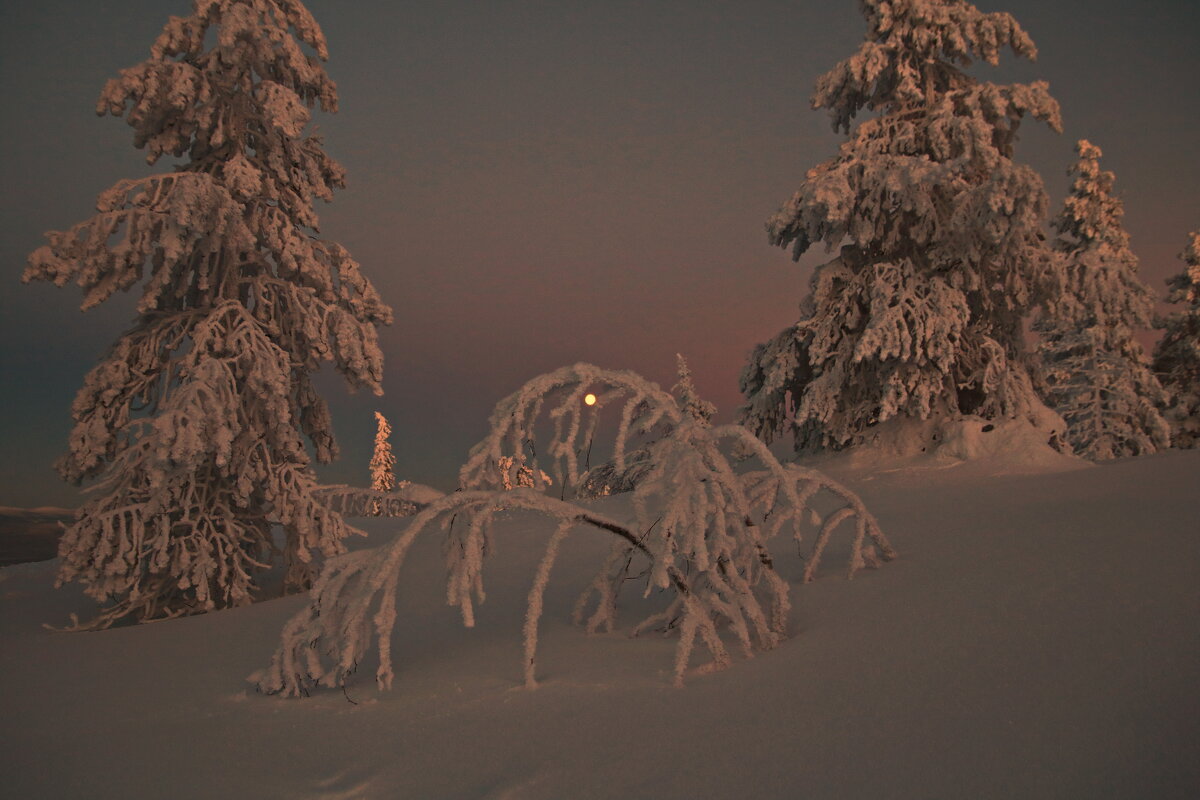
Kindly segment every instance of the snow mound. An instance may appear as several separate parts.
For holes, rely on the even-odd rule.
[[[1080,458],[1059,451],[1064,426],[1060,417],[1047,409],[1036,423],[1023,418],[991,420],[969,415],[955,420],[892,419],[871,428],[860,443],[841,453],[800,458],[799,462],[839,475],[856,475],[865,480],[879,474],[952,469],[961,476],[1051,473],[1089,468],[1095,465]]]
[[[433,487],[417,483],[407,482],[391,493],[400,498],[414,503],[427,504],[433,502],[439,498],[443,497],[445,493]]]

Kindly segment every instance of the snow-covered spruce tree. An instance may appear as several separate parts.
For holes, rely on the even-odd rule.
[[[1120,199],[1113,194],[1114,174],[1100,168],[1101,149],[1086,140],[1077,142],[1078,160],[1067,173],[1075,177],[1063,209],[1051,224],[1058,234],[1053,246],[1062,259],[1065,290],[1052,311],[1039,318],[1033,329],[1042,337],[1037,350],[1046,401],[1067,422],[1067,438],[1077,455],[1096,460],[1153,453],[1169,447],[1170,431],[1158,409],[1167,399],[1134,332],[1150,328],[1153,306],[1152,292],[1137,278],[1138,260],[1129,248],[1129,238],[1122,225],[1123,208]]]
[[[1027,418],[1036,423],[1049,417],[1030,384],[1021,326],[1031,308],[1053,295],[1053,263],[1041,232],[1048,200],[1037,172],[1012,161],[1018,126],[1026,114],[1061,131],[1060,112],[1045,83],[1001,85],[976,80],[963,70],[978,59],[995,65],[1003,47],[1032,60],[1035,45],[1009,14],[985,14],[963,0],[860,0],[869,30],[858,52],[818,80],[812,106],[831,110],[834,129],[849,134],[837,156],[810,169],[796,194],[767,224],[770,241],[798,258],[818,242],[841,255],[816,268],[797,323],[755,349],[740,379],[746,402],[739,414],[744,424],[764,439],[790,433],[798,450],[844,448],[862,440],[869,426],[890,419]],[[864,110],[878,115],[851,128],[854,117]]]
[[[32,253],[24,279],[81,285],[84,311],[141,282],[136,319],[87,377],[73,405],[75,426],[58,471],[71,482],[98,479],[61,542],[59,582],[77,581],[108,607],[87,627],[103,628],[123,617],[145,620],[249,603],[256,575],[279,553],[271,528],[282,526],[287,586],[300,588],[311,582],[314,556],[340,553],[348,526],[316,498],[305,436],[322,462],[337,455],[328,411],[309,375],[330,360],[352,386],[380,391],[382,360],[375,329],[392,315],[343,246],[318,238],[314,198],[329,201],[345,173],[323,150],[319,136],[303,134],[313,106],[336,111],[336,89],[319,62],[328,56],[321,30],[297,0],[196,0],[191,16],[170,18],[147,60],[107,82],[97,112],[125,116],[152,165],[165,155],[184,160],[172,171],[120,182],[98,197],[97,215],[64,232],[48,233],[49,244]]]
[[[1165,332],[1154,350],[1153,367],[1171,396],[1171,402],[1165,414],[1172,428],[1173,444],[1178,447],[1189,448],[1200,447],[1200,230],[1190,232],[1188,245],[1180,255],[1186,266],[1185,270],[1169,279],[1169,302],[1183,305],[1183,310],[1172,314],[1155,324]]]
[[[615,627],[619,591],[638,573],[646,574],[645,593],[669,592],[668,607],[635,625],[633,634],[655,628],[679,633],[673,673],[678,684],[687,670],[698,638],[711,658],[698,670],[720,669],[732,662],[720,628],[726,625],[744,654],[773,647],[785,636],[790,587],[776,572],[768,543],[784,530],[798,543],[809,525],[817,539],[806,556],[805,580],[812,580],[830,536],[845,525],[853,531],[849,575],[896,556],[873,518],[855,495],[816,471],[780,464],[762,443],[741,426],[712,426],[704,412],[712,408],[686,390],[677,398],[635,374],[578,364],[537,377],[495,407],[488,436],[473,448],[460,473],[461,489],[424,507],[393,543],[330,560],[312,590],[313,603],[288,621],[269,667],[252,677],[262,692],[305,695],[311,686],[342,686],[375,641],[379,653],[378,685],[388,689],[393,679],[391,637],[398,612],[396,593],[405,556],[416,536],[440,530],[445,538],[448,600],[460,609],[465,625],[474,625],[474,604],[484,600],[483,569],[498,512],[515,508],[537,512],[549,519],[553,531],[533,580],[524,624],[525,684],[534,687],[537,632],[546,585],[561,545],[568,535],[598,534],[612,537],[612,549],[575,606],[573,619],[590,631]],[[618,408],[612,459],[621,469],[633,443],[645,446],[645,468],[631,496],[632,519],[613,517],[587,505],[543,494],[542,465],[551,470],[559,486],[577,487],[587,478],[578,458],[594,438],[603,407]],[[759,469],[735,472],[725,451],[737,448],[758,462]],[[509,489],[524,468],[534,476],[535,487]],[[554,428],[549,441],[538,441],[539,426],[548,419]],[[590,392],[598,398],[594,406],[583,403]]]
[[[382,413],[375,412],[377,427],[372,458],[369,465],[372,479],[371,490],[386,492],[393,490],[396,486],[396,480],[394,472],[395,458],[389,440],[392,430],[390,425]]]

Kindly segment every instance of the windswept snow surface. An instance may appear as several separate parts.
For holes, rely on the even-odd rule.
[[[0,738],[4,796],[35,798],[800,798],[1195,798],[1200,788],[1200,520],[1196,512],[1200,451],[1170,452],[1083,469],[1016,475],[950,468],[863,473],[854,482],[900,552],[900,560],[846,582],[827,561],[826,578],[794,587],[791,635],[779,648],[671,689],[673,640],[584,634],[568,625],[572,602],[606,551],[608,541],[585,530],[567,538],[551,578],[540,635],[538,690],[522,689],[521,630],[526,592],[553,524],[514,515],[500,526],[476,629],[465,630],[445,601],[439,540],[420,541],[406,562],[395,641],[396,680],[392,692],[378,692],[367,662],[348,688],[294,701],[256,695],[244,678],[267,663],[284,621],[306,601],[298,596],[197,617],[91,633],[53,633],[40,627],[89,608],[75,589],[52,590],[54,562],[0,568]],[[377,541],[392,537],[405,521],[380,519],[363,523]],[[776,564],[795,582],[802,567],[780,544]],[[606,512],[621,513],[625,498],[602,500]]]

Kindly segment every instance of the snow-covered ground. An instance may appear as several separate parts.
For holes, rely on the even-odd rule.
[[[348,688],[294,701],[257,695],[244,679],[268,661],[283,622],[306,601],[294,596],[221,613],[94,633],[56,633],[42,629],[90,608],[75,588],[53,590],[54,561],[0,568],[1,796],[19,798],[868,798],[1193,798],[1200,795],[1200,451],[1174,452],[1082,469],[1014,475],[1010,467],[856,469],[850,478],[900,552],[900,560],[846,582],[827,560],[826,577],[794,588],[791,636],[782,646],[714,675],[690,677],[684,689],[670,688],[674,640],[584,634],[568,625],[571,605],[609,543],[580,534],[566,542],[548,591],[539,644],[539,689],[522,689],[521,632],[525,594],[552,524],[502,523],[488,576],[488,599],[468,631],[445,602],[439,542],[419,542],[407,561],[395,641],[396,680],[392,692],[378,692],[368,663]],[[371,520],[364,525],[376,541],[393,536],[404,520]],[[777,543],[777,564],[795,581],[801,566]],[[603,500],[615,514],[626,499]]]

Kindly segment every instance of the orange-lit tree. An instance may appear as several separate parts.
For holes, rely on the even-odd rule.
[[[395,459],[389,439],[392,432],[391,426],[381,412],[375,412],[377,427],[372,458],[369,464],[372,480],[371,490],[382,492],[389,492],[396,488],[396,478],[394,473]]]

